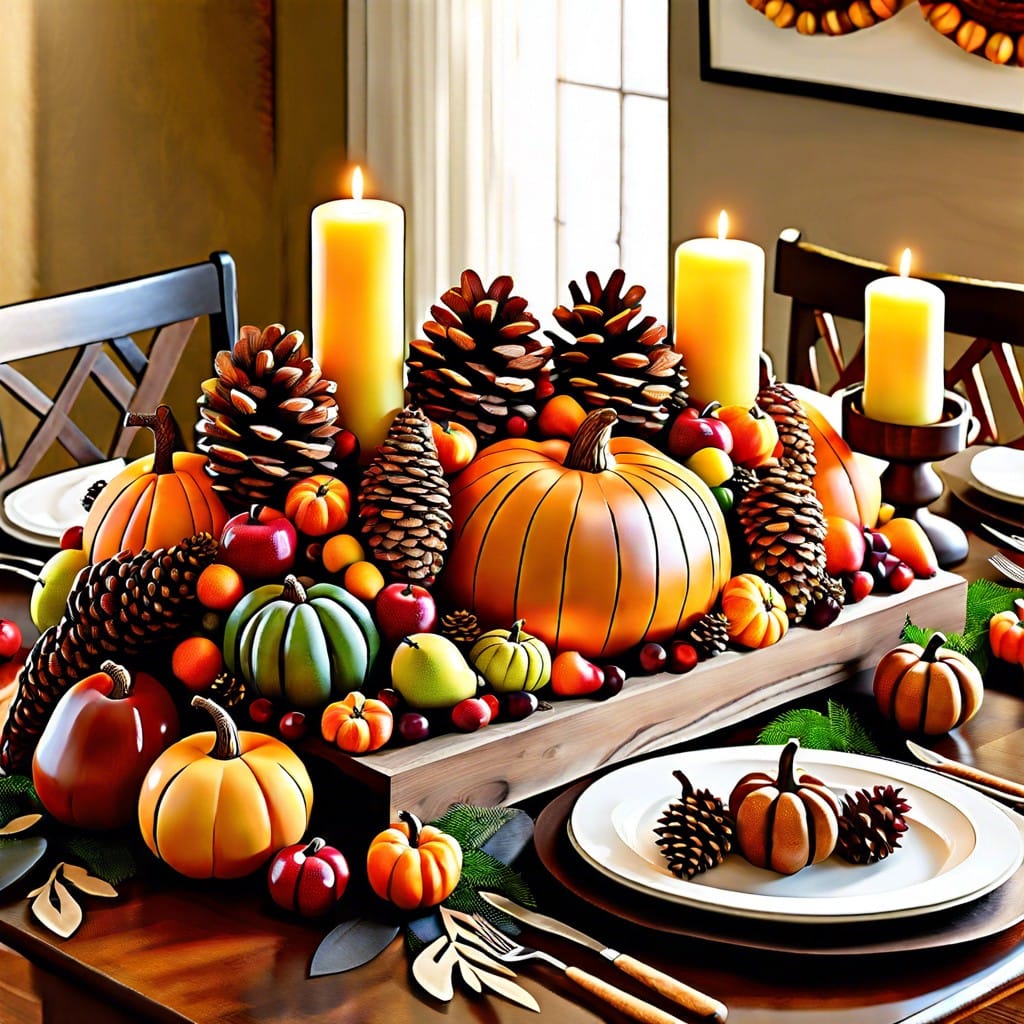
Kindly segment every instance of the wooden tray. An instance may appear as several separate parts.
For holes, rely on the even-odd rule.
[[[797,627],[773,647],[749,652],[730,651],[707,661],[683,677],[666,674],[628,679],[621,693],[606,702],[578,699],[555,702],[553,708],[516,723],[498,723],[471,734],[445,734],[411,746],[389,748],[357,759],[319,741],[311,741],[307,749],[368,789],[392,819],[399,809],[411,810],[425,820],[438,816],[454,801],[491,805],[514,803],[579,779],[592,772],[739,723],[752,715],[828,687],[860,671],[872,670],[883,653],[896,645],[907,614],[918,624],[945,631],[962,631],[966,604],[966,580],[942,571],[931,580],[917,580],[901,595],[872,596],[843,610],[838,620],[823,631]]]

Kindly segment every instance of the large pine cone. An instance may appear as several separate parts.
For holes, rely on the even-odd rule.
[[[287,489],[296,481],[317,473],[333,473],[337,468],[334,437],[339,433],[336,383],[323,377],[319,365],[305,353],[303,335],[298,331],[285,332],[283,325],[273,323],[262,331],[252,326],[243,327],[232,351],[220,351],[215,358],[216,376],[203,382],[199,405],[201,418],[196,426],[199,449],[207,454],[215,489],[230,508],[246,508],[256,503],[280,506]]]
[[[422,324],[426,339],[413,340],[407,361],[409,401],[436,422],[455,420],[467,425],[484,445],[510,436],[509,421],[518,416],[530,425],[550,391],[552,343],[533,336],[539,325],[523,298],[512,295],[513,279],[506,275],[496,278],[486,290],[475,270],[463,271],[460,286],[449,289],[431,309],[433,319]]]
[[[44,631],[32,648],[19,677],[19,687],[0,737],[0,767],[5,773],[29,772],[34,748],[58,700],[71,685],[98,670],[106,658],[138,655],[147,644],[163,641],[190,627],[203,611],[196,598],[196,582],[201,571],[214,560],[219,545],[209,534],[201,534],[169,547],[132,555],[126,551],[90,566],[79,575],[69,597],[67,611],[58,624]]]
[[[735,831],[734,819],[721,800],[707,789],[695,790],[685,773],[677,770],[672,773],[681,786],[681,797],[671,803],[659,820],[659,826],[653,830],[658,837],[656,844],[667,861],[669,869],[678,877],[689,879],[720,864],[732,848]]]
[[[618,415],[622,431],[631,435],[652,437],[661,431],[675,411],[685,406],[687,381],[682,364],[682,355],[666,343],[667,329],[651,315],[638,319],[645,288],[636,284],[621,294],[625,279],[624,270],[616,269],[603,287],[597,274],[591,271],[586,274],[587,296],[575,281],[569,284],[573,307],[559,306],[553,312],[554,317],[571,338],[549,331],[544,332],[554,341],[558,391],[574,396],[587,411],[610,405]]]

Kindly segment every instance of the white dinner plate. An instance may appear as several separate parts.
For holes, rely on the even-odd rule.
[[[84,523],[86,514],[81,501],[96,480],[108,481],[123,469],[126,463],[123,457],[102,463],[78,467],[32,480],[9,492],[4,498],[3,511],[5,524],[21,534],[29,537],[33,543],[58,542],[68,527]]]
[[[1004,501],[1020,504],[1024,504],[1024,451],[1006,447],[992,447],[980,452],[973,457],[970,464],[970,472],[976,487],[984,493]]]
[[[823,780],[841,798],[860,789],[891,783],[901,787],[912,808],[907,816],[910,826],[893,855],[875,865],[852,865],[835,856],[788,877],[753,866],[736,851],[717,867],[689,881],[674,877],[655,842],[657,819],[680,792],[672,770],[682,770],[696,789],[708,789],[725,801],[738,779],[752,771],[776,772],[781,747],[757,745],[666,755],[623,767],[594,782],[578,799],[569,818],[569,837],[580,855],[597,870],[623,885],[667,901],[721,913],[792,922],[835,923],[918,915],[977,899],[1005,882],[1024,861],[1024,842],[1008,811],[962,784],[913,765],[839,752],[800,750],[796,767]]]

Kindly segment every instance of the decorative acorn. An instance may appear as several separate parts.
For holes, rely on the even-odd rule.
[[[658,821],[660,826],[653,830],[658,837],[656,842],[672,873],[681,878],[690,879],[720,864],[732,849],[734,834],[734,819],[719,798],[706,789],[695,790],[687,776],[677,769],[673,774],[681,786],[681,797],[670,804]]]
[[[843,859],[855,864],[871,864],[890,856],[900,845],[900,838],[909,826],[905,817],[911,806],[902,795],[902,788],[895,788],[891,785],[876,785],[873,790],[863,789],[845,797],[838,821],[839,833],[836,851]]]

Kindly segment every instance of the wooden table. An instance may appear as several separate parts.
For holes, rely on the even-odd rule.
[[[274,911],[264,896],[262,878],[236,883],[188,883],[160,870],[151,878],[126,884],[118,901],[88,900],[85,924],[70,940],[60,941],[32,923],[25,899],[0,906],[0,989],[0,1020],[5,1024],[79,1019],[101,1024],[144,1020],[230,1024],[417,1022],[444,1018],[452,1024],[535,1020],[532,1014],[495,997],[482,999],[460,992],[450,1005],[437,1004],[413,985],[401,939],[368,965],[348,973],[310,980],[306,972],[313,952],[331,924],[298,922]],[[528,854],[522,864],[544,911],[569,920],[726,1001],[734,1024],[795,1024],[824,1021],[863,1024],[966,1020],[988,1024],[1024,1018],[1024,1001],[1004,998],[1024,982],[1024,924],[971,945],[916,954],[815,959],[750,951],[653,934],[612,919],[564,892]],[[978,717],[934,746],[939,750],[1005,776],[1024,777],[1024,702],[1019,695],[1020,677],[991,685]],[[627,1020],[584,995],[550,968],[529,964],[519,977],[537,998],[546,1017],[562,1024]],[[645,997],[650,994],[588,952],[545,936],[542,947]],[[867,717],[873,712],[863,681],[841,685],[831,692]],[[971,554],[962,571],[970,577],[995,575],[985,560],[993,549],[973,536]],[[1,608],[27,625],[23,593],[10,589]],[[753,728],[704,742],[747,742]],[[540,798],[526,805],[534,812],[545,805]]]

